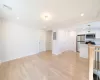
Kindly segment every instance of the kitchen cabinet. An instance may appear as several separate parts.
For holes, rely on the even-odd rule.
[[[96,38],[100,38],[100,31],[96,31]]]
[[[80,44],[79,53],[80,51],[80,57],[83,58],[87,58],[88,60],[88,45],[86,44]]]

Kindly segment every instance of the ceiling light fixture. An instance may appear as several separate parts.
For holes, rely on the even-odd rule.
[[[44,16],[45,20],[49,20],[49,16],[45,15],[47,16]]]
[[[42,19],[46,21],[51,20],[51,15],[48,13],[43,13],[41,16]]]
[[[84,13],[82,13],[81,16],[84,16]]]
[[[19,17],[16,18],[19,19]]]

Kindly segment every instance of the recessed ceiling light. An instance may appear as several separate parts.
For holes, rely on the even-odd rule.
[[[19,17],[16,18],[19,19]]]
[[[51,20],[51,15],[48,13],[43,13],[41,16],[42,19],[46,21]]]
[[[81,16],[84,16],[84,13],[82,13]]]

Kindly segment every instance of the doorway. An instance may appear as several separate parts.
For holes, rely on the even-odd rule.
[[[52,49],[52,31],[50,30],[51,31],[47,31],[46,34],[46,51],[51,51]]]

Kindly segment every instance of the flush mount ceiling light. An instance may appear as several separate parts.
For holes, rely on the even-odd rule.
[[[81,16],[84,16],[84,13],[81,13]]]
[[[41,16],[42,19],[46,21],[51,20],[52,17],[51,16],[49,13],[43,13]]]
[[[19,17],[16,18],[19,19]]]

